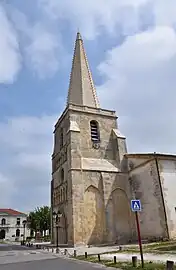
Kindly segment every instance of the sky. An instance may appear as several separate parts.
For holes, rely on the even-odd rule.
[[[81,32],[100,102],[102,108],[116,110],[120,131],[127,137],[128,152],[160,152],[176,154],[176,126],[174,122],[176,114],[176,16],[176,0],[90,0],[85,3],[81,0],[66,0],[62,1],[54,0],[0,0],[0,208],[7,207],[29,212],[38,206],[49,204],[50,194],[51,168],[51,156],[53,148],[53,134],[54,124],[65,107],[74,45],[77,30]]]

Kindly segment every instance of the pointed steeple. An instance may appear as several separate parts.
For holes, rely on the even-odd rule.
[[[71,104],[99,108],[99,104],[97,96],[92,77],[91,72],[89,68],[87,57],[85,52],[82,38],[80,33],[78,31],[75,44],[74,54],[72,64],[72,68],[70,78],[69,90],[68,93],[67,104]]]

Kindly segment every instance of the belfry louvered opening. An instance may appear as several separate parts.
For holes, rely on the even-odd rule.
[[[98,122],[97,122],[94,120],[93,119],[90,123],[91,133],[91,140],[94,142],[99,142],[100,141],[100,137],[99,128]]]

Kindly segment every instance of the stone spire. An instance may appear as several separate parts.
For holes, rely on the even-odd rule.
[[[82,38],[80,33],[78,31],[75,44],[74,54],[72,64],[72,68],[70,78],[69,90],[68,93],[67,104],[71,104],[99,108],[98,98],[97,97],[96,92],[93,81],[90,69],[89,68],[87,57],[85,52]]]

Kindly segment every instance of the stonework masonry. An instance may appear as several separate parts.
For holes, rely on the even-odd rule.
[[[67,104],[65,109],[55,126],[54,135],[54,146],[52,158],[51,206],[52,211],[58,212],[60,216],[58,224],[59,228],[58,238],[60,244],[77,245],[94,245],[108,243],[128,243],[137,240],[135,216],[130,207],[131,199],[136,198],[141,200],[142,206],[142,210],[139,215],[142,239],[167,238],[174,238],[176,235],[176,201],[173,186],[175,185],[176,163],[176,156],[149,154],[127,154],[126,138],[121,133],[118,126],[116,113],[114,111],[101,109],[98,104],[96,93],[83,45],[82,37],[78,32],[75,46]],[[52,217],[52,241],[56,244],[56,226],[55,221]]]

